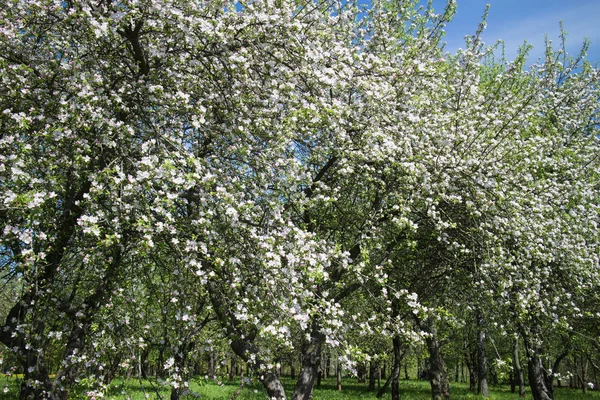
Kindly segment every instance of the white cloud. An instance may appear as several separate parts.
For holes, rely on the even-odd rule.
[[[507,59],[514,59],[520,46],[526,41],[534,47],[528,59],[532,62],[543,56],[545,51],[545,34],[551,40],[556,49],[560,44],[560,31],[559,22],[563,21],[564,27],[567,34],[567,51],[573,55],[577,54],[581,48],[585,37],[591,41],[588,58],[594,61],[600,61],[600,30],[598,16],[600,12],[600,1],[591,1],[584,5],[580,4],[570,9],[566,2],[558,9],[546,10],[538,8],[534,13],[530,11],[528,15],[522,15],[523,11],[517,9],[513,12],[506,8],[502,10],[500,7],[508,5],[500,3],[492,4],[486,30],[483,35],[483,39],[486,45],[492,45],[501,39],[504,43]],[[450,24],[447,30],[449,34],[445,39],[448,51],[453,52],[464,46],[464,35],[473,33],[476,29],[479,20],[475,20],[457,27]],[[474,1],[475,5],[480,6],[479,1]],[[471,7],[475,6],[472,2]]]
[[[560,31],[559,22],[563,21],[564,27],[567,34],[567,51],[572,54],[577,53],[581,48],[584,38],[590,39],[594,48],[600,47],[600,30],[598,26],[598,15],[600,15],[600,1],[596,4],[583,6],[572,9],[568,9],[557,12],[541,12],[537,15],[504,22],[502,28],[490,22],[490,29],[485,32],[483,36],[485,43],[492,44],[500,38],[504,41],[507,55],[509,59],[515,56],[519,47],[526,41],[535,47],[530,54],[530,59],[536,59],[543,56],[545,48],[545,34],[552,42],[555,47],[561,46],[559,37]]]

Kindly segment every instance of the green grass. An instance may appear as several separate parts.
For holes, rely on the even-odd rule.
[[[117,400],[133,400],[158,399],[157,391],[165,400],[169,400],[169,389],[146,381],[141,382],[135,379],[114,379],[104,399]],[[344,379],[342,392],[337,392],[335,379],[331,378],[323,381],[320,388],[315,388],[313,395],[313,400],[340,400],[363,399],[376,399],[375,393],[368,392],[366,385],[357,383],[355,379]],[[191,382],[190,387],[191,391],[200,395],[199,399],[222,400],[229,400],[235,392],[240,389],[239,381],[225,383],[219,385],[213,381],[197,378]],[[426,381],[404,380],[400,382],[401,392],[400,399],[407,400],[427,400],[431,399],[429,383]],[[600,400],[600,392],[596,391],[584,395],[580,389],[557,388],[555,392],[555,400]],[[266,400],[266,393],[259,382],[255,379],[245,383],[236,400]],[[18,378],[10,378],[0,374],[0,400],[13,400],[18,398]],[[473,394],[468,391],[468,385],[463,383],[451,383],[451,398],[459,400],[464,399],[479,400],[484,398]],[[499,386],[490,388],[490,400],[519,400],[518,394],[511,394],[508,386]],[[294,381],[285,377],[282,381],[289,397],[293,391]],[[77,395],[72,396],[73,399],[84,399],[85,388],[80,388]],[[188,400],[197,398],[190,395],[182,398]],[[389,390],[382,399],[390,399]],[[4,392],[4,387],[8,388],[8,393]],[[525,399],[532,399],[529,395]]]

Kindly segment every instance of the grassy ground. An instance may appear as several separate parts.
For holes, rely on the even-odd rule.
[[[239,382],[226,382],[220,386],[215,382],[198,378],[191,383],[190,388],[192,393],[182,399],[229,400],[239,390],[236,400],[266,400],[266,394],[258,381],[248,381],[240,391]],[[132,379],[127,380],[114,380],[104,399],[124,400],[169,399],[169,388],[160,387],[147,381],[142,382]],[[323,382],[320,388],[315,388],[313,395],[313,400],[341,400],[364,399],[376,399],[375,394],[367,391],[366,385],[356,383],[356,380],[348,378],[344,380],[343,391],[337,392],[335,385],[335,380],[331,379]],[[428,381],[401,381],[401,400],[430,400],[430,387]],[[556,389],[555,400],[600,400],[600,392],[596,391],[584,395],[580,390]],[[0,373],[0,400],[12,400],[18,398],[18,383],[16,378],[8,378]],[[484,399],[468,392],[468,385],[461,383],[452,383],[451,388],[452,399]],[[519,399],[518,395],[511,393],[507,385],[490,388],[490,399],[497,400],[515,400]],[[292,393],[294,382],[289,379],[282,379],[288,395]],[[86,399],[83,389],[72,399]],[[384,399],[390,399],[389,390]],[[531,399],[530,395],[525,399]]]

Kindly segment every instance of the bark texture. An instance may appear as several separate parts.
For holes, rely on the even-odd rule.
[[[394,356],[392,376],[392,400],[399,400],[399,385],[400,365],[402,356],[401,355],[401,341],[399,336],[395,336],[393,339],[393,346]]]
[[[321,325],[319,319],[313,319],[311,327],[310,339],[305,342],[302,349],[303,356],[301,369],[298,378],[292,398],[292,400],[307,400],[311,397],[315,381],[321,361],[322,346],[325,340],[325,335],[320,331]]]
[[[485,319],[482,312],[478,310],[476,318],[477,328],[477,364],[478,376],[477,393],[482,395],[485,397],[489,397],[489,392],[487,378],[488,373],[486,351]]]
[[[431,333],[426,339],[426,343],[429,353],[429,368],[428,372],[432,393],[432,400],[440,400],[450,398],[450,390],[446,367],[441,350],[441,347],[438,339],[436,335],[436,331],[432,321],[429,320],[421,326],[427,332]]]
[[[519,343],[517,338],[515,341],[513,353],[513,358],[514,376],[515,386],[519,385],[518,386],[519,390],[519,397],[524,398],[525,396],[525,386],[523,370],[520,361]]]

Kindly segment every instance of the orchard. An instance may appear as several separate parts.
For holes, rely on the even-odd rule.
[[[453,381],[468,380],[472,391],[488,397],[491,386],[504,384],[537,400],[553,400],[556,386],[570,385],[584,391],[598,389],[600,370],[600,213],[600,71],[585,60],[586,45],[575,57],[548,42],[544,58],[533,62],[524,46],[514,60],[504,59],[480,40],[486,21],[454,54],[444,50],[444,29],[458,6],[451,0],[439,11],[413,0],[378,0],[367,6],[345,1],[106,0],[7,0],[0,11],[0,372],[19,377],[13,399],[105,398],[113,380],[137,378],[169,391],[170,400],[191,397],[190,381],[199,375],[216,380],[257,378],[269,399],[308,400],[321,380],[355,376],[373,391],[378,377],[382,394],[399,400],[405,374],[429,380],[433,399],[451,398]],[[296,382],[292,390],[281,383],[285,374]]]

